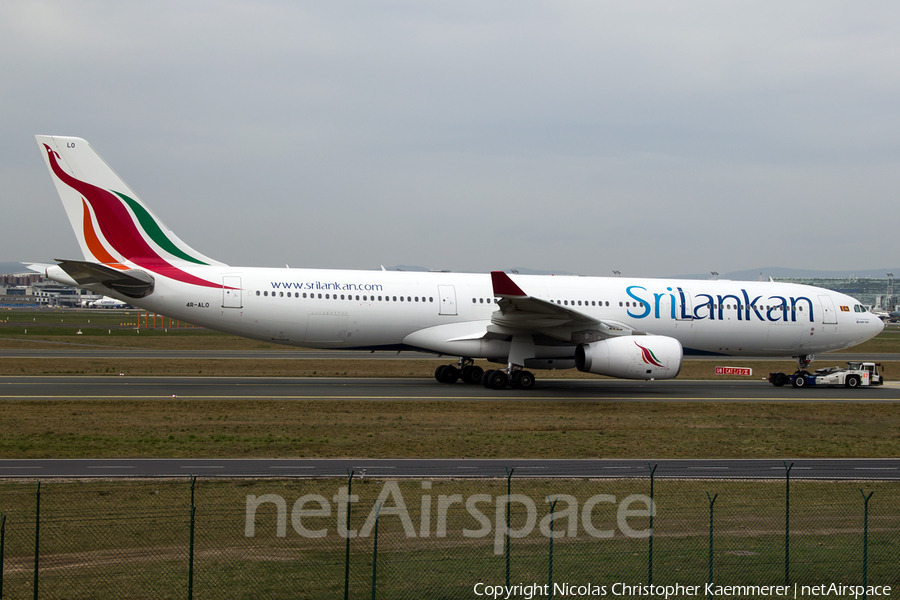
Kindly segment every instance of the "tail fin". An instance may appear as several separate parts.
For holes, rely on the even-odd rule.
[[[86,261],[98,263],[114,269],[142,268],[155,272],[167,272],[191,265],[224,265],[191,248],[177,237],[138,197],[92,148],[89,143],[81,138],[37,135],[36,139],[41,149]]]

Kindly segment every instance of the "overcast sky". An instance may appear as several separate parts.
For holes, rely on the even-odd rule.
[[[598,1],[311,2],[283,1],[148,2],[4,0],[0,6],[0,261],[80,258],[80,252],[33,137],[35,133],[84,137],[181,239],[211,257],[234,265],[357,268],[404,264],[466,272],[519,267],[594,275],[658,276],[779,266],[828,270],[897,265],[900,201],[900,4],[895,1],[604,2]]]

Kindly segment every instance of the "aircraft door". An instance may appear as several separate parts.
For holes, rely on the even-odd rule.
[[[438,285],[438,296],[440,300],[439,314],[453,316],[457,315],[455,287],[451,285]]]
[[[223,299],[222,308],[242,308],[242,300],[241,277],[237,276],[226,276],[223,276]]]
[[[837,324],[837,318],[835,308],[831,297],[827,295],[818,295],[823,309],[823,324]]]

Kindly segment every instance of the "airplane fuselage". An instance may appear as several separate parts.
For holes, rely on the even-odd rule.
[[[148,297],[127,300],[135,305],[191,323],[255,339],[311,348],[349,348],[386,349],[405,347],[450,354],[473,354],[504,361],[502,344],[491,354],[482,341],[467,343],[477,352],[464,352],[464,338],[483,332],[497,308],[489,274],[214,267],[185,268],[187,272],[223,287],[201,287],[157,276],[155,292]],[[645,333],[675,337],[689,353],[766,356],[794,356],[847,348],[871,337],[881,322],[869,312],[860,312],[858,301],[840,293],[798,284],[756,282],[515,275],[516,282],[533,296],[598,319],[623,323]],[[539,344],[537,358],[571,358],[574,345],[555,342]],[[421,332],[436,331],[431,337]]]

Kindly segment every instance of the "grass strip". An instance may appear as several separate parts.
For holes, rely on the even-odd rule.
[[[590,401],[562,402],[482,401],[276,400],[164,400],[10,400],[0,403],[0,455],[9,458],[195,457],[248,457],[489,458],[512,457],[555,458],[679,458],[896,457],[900,452],[900,404],[779,403],[700,403],[666,402],[645,403]]]

